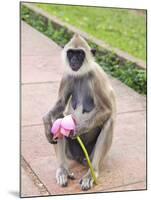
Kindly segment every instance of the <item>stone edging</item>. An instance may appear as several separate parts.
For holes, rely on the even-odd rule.
[[[47,196],[51,195],[47,189],[46,187],[41,181],[35,173],[27,162],[24,158],[25,157],[21,156],[21,167],[23,167],[27,174],[30,178],[38,190],[42,196]]]
[[[56,26],[68,28],[69,32],[76,33],[74,32],[78,33],[86,39],[90,41],[91,41],[99,46],[104,49],[110,52],[114,52],[119,58],[125,61],[129,61],[136,64],[135,65],[139,68],[144,69],[146,69],[146,63],[142,60],[134,57],[125,52],[122,51],[116,48],[114,48],[107,44],[103,41],[95,38],[96,37],[91,36],[84,32],[78,29],[73,26],[66,23],[67,22],[62,22],[61,20],[54,16],[52,16],[46,12],[42,10],[42,9],[35,6],[34,4],[30,3],[22,3],[22,5],[24,5],[28,7],[28,8],[41,15],[45,17],[54,23]]]

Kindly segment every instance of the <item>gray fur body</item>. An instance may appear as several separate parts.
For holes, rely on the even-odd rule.
[[[69,75],[68,80],[70,79],[71,83],[73,83],[74,84],[69,86],[71,86],[71,97],[69,101],[66,115],[71,114],[74,116],[75,114],[76,113],[81,116],[92,111],[95,107],[94,101],[91,92],[89,85],[89,81],[93,78],[93,73],[89,73],[85,76],[79,77],[74,77],[70,76]],[[94,127],[93,129],[86,133],[81,134],[81,138],[84,143],[89,155],[91,155],[92,152],[94,148],[97,138],[100,133],[101,129],[101,126],[97,126],[99,127]],[[85,157],[83,152],[77,140],[74,140],[70,138],[66,138],[69,154],[70,156],[68,157],[76,160],[81,163],[85,163]]]
[[[54,141],[51,133],[50,132],[53,122],[57,119],[64,116],[71,114],[76,122],[76,128],[74,132],[74,135],[79,135],[83,141],[87,149],[90,156],[95,173],[97,177],[100,175],[100,169],[102,165],[103,160],[108,151],[110,147],[112,142],[113,130],[114,126],[116,109],[114,92],[106,74],[94,61],[89,47],[85,40],[79,36],[74,36],[71,40],[65,47],[63,51],[64,60],[66,68],[65,72],[61,81],[59,90],[58,95],[58,99],[55,105],[43,118],[45,130],[46,137],[50,143],[54,144],[58,161],[58,168],[56,172],[56,179],[58,184],[62,186],[67,186],[68,178],[74,178],[73,173],[70,172],[68,164],[67,159],[68,158],[74,159],[80,162],[84,163],[84,155],[82,151],[80,146],[73,135],[70,138],[65,138],[61,140]],[[84,62],[80,68],[76,72],[72,71],[66,58],[66,53],[70,48],[77,49],[83,49],[86,56]],[[93,179],[89,169],[88,172],[81,178],[80,185],[82,190],[86,190],[90,189],[93,185]]]

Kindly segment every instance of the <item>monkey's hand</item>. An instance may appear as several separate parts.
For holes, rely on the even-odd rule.
[[[81,124],[77,124],[75,131],[75,134],[80,135],[80,134],[88,132],[88,129],[85,123],[79,123]]]
[[[58,143],[57,142],[57,141],[53,139],[53,134],[51,132],[51,128],[53,123],[51,117],[51,116],[49,113],[47,114],[43,117],[43,120],[45,132],[46,137],[49,142],[49,143],[54,144]]]
[[[77,124],[75,128],[75,130],[71,131],[70,137],[72,138],[70,139],[76,139],[77,136],[81,136],[80,135],[88,132],[88,128],[84,125],[82,124]]]

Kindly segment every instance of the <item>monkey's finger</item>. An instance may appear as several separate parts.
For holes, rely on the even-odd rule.
[[[68,182],[67,180],[67,176],[62,174],[63,175],[59,175],[57,178],[57,182],[60,186],[65,187],[67,186]]]
[[[67,180],[67,176],[63,175],[65,176],[62,176],[62,184],[60,184],[64,187],[66,187],[68,182]]]

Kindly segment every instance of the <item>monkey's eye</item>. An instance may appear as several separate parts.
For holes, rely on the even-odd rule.
[[[67,55],[68,57],[72,57],[72,56],[74,52],[74,51],[70,49],[70,50],[67,51]]]
[[[79,50],[79,54],[80,56],[84,56],[84,51],[83,50]]]

